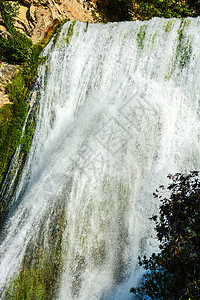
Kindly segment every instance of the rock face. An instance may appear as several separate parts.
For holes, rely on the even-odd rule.
[[[61,20],[65,19],[74,20],[94,22],[98,20],[98,13],[95,14],[95,5],[92,1],[84,0],[39,0],[41,1],[33,0],[22,0],[20,3],[20,13],[15,23],[15,27],[28,33],[33,41],[33,42],[37,42],[43,38],[48,27],[52,25],[55,20]]]
[[[9,99],[7,94],[5,92],[6,87],[9,82],[13,76],[19,68],[19,66],[15,65],[11,65],[7,63],[3,62],[0,62],[0,107],[1,107],[5,104],[9,103]]]
[[[29,35],[33,42],[36,43],[43,39],[48,29],[54,24],[64,19],[84,21],[94,22],[98,20],[98,15],[95,11],[95,2],[88,0],[22,0],[19,3],[20,7],[18,16],[15,20],[15,28]],[[0,62],[0,108],[9,101],[8,97],[5,93],[5,88],[6,86],[18,69],[18,66],[12,65],[2,62]],[[9,34],[4,26],[3,22],[0,16],[0,35],[5,36]]]

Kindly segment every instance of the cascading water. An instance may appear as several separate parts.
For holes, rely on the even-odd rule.
[[[154,19],[148,22],[131,22],[103,24],[65,23],[56,41],[51,41],[44,51],[47,58],[46,64],[41,67],[39,78],[40,88],[32,92],[34,96],[37,92],[40,98],[40,106],[34,140],[14,198],[15,208],[10,215],[2,232],[0,250],[0,288],[2,292],[6,284],[20,269],[29,242],[36,243],[42,232],[44,236],[44,244],[48,249],[48,236],[51,219],[59,205],[64,207],[66,222],[63,240],[63,269],[60,288],[57,298],[62,300],[129,299],[133,297],[129,292],[130,287],[137,285],[141,277],[142,271],[137,265],[137,256],[144,254],[148,255],[156,250],[156,241],[152,223],[149,218],[158,211],[159,204],[151,195],[160,184],[165,184],[168,173],[185,172],[200,169],[199,108],[200,50],[200,19],[172,20]],[[69,35],[73,28],[73,36]]]

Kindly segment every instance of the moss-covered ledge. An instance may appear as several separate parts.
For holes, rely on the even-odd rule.
[[[9,281],[3,293],[3,299],[6,300],[12,299],[13,300],[47,300],[56,299],[57,297],[61,279],[63,265],[62,254],[62,248],[63,232],[66,226],[65,203],[63,202],[56,205],[55,210],[55,214],[52,215],[48,212],[44,219],[39,231],[40,232],[35,240],[30,242],[27,248],[21,268],[21,269],[17,275]],[[47,234],[43,228],[49,217],[50,214],[49,230]],[[45,248],[44,244],[49,244]],[[48,238],[49,239],[44,235],[48,234]]]
[[[37,73],[39,65],[45,61],[45,58],[40,57],[43,48],[47,45],[51,38],[61,25],[67,21],[60,22],[56,21],[47,31],[44,39],[39,43],[31,46],[31,55],[21,66],[19,70],[8,85],[6,90],[9,97],[10,103],[3,106],[0,110],[0,228],[4,221],[8,212],[10,205],[9,200],[4,196],[9,187],[9,182],[4,182],[11,162],[18,145],[21,145],[20,160],[20,167],[15,182],[15,187],[18,181],[29,150],[30,148],[34,133],[36,116],[37,112],[35,109],[32,116],[29,120],[25,133],[22,138],[22,132],[29,108],[28,97],[33,86]],[[6,183],[8,187],[5,187]]]
[[[15,180],[14,190],[18,182],[26,160],[27,155],[31,146],[35,128],[38,108],[37,102],[29,114],[29,95],[33,87],[38,70],[39,65],[45,61],[45,58],[40,56],[43,49],[47,44],[55,33],[59,34],[59,29],[66,20],[60,22],[56,21],[47,31],[45,37],[39,44],[33,45],[31,56],[20,68],[19,72],[15,75],[7,87],[7,93],[9,96],[10,103],[5,105],[0,111],[0,205],[0,231],[11,206],[5,194],[7,190],[6,185],[9,189],[9,179],[8,172],[13,157],[20,144],[19,167],[17,176]],[[9,282],[2,295],[3,299],[52,299],[56,294],[58,289],[62,271],[62,238],[65,225],[65,207],[64,203],[58,203],[55,208],[55,213],[51,216],[48,237],[48,247],[44,246],[44,237],[45,233],[42,227],[46,220],[45,218],[41,224],[41,229],[36,239],[32,240],[27,248],[21,268],[20,272]],[[25,134],[23,133],[25,121],[26,119]],[[44,217],[49,218],[50,212]]]

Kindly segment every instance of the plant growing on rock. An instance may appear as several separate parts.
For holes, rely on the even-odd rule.
[[[17,1],[16,2],[12,2],[3,0],[0,0],[0,13],[7,31],[11,33],[14,29],[14,19],[19,13],[19,5]]]
[[[30,39],[24,34],[23,34],[15,29],[14,24],[14,18],[18,15],[19,11],[19,7],[18,2],[13,2],[15,3],[9,2],[11,1],[0,0],[0,10],[4,25],[8,31],[8,35],[6,37],[2,36],[0,36],[0,50],[4,60],[10,63],[18,64],[22,63],[26,61],[30,58],[32,51],[32,47],[33,47],[31,39]]]

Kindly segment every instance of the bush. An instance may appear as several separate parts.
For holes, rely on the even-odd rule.
[[[2,58],[6,61],[10,63],[15,63],[19,64],[24,62],[28,60],[31,56],[32,50],[33,45],[31,40],[25,35],[17,31],[14,27],[14,18],[18,15],[19,7],[17,3],[12,3],[8,1],[1,0],[0,3],[0,10],[3,21],[8,33],[7,37],[0,36],[0,50]]]
[[[18,2],[13,2],[15,3],[8,1],[4,0],[0,0],[0,10],[1,16],[4,22],[4,24],[7,30],[11,33],[14,29],[14,18],[18,15],[19,11],[19,6]]]
[[[169,198],[162,197],[163,191],[167,192],[162,185],[161,190],[154,194],[155,198],[161,198],[160,216],[154,216],[150,218],[156,222],[156,230],[158,239],[160,242],[160,253],[154,254],[149,258],[144,257],[139,259],[139,264],[149,271],[144,276],[143,282],[139,288],[132,288],[130,291],[136,294],[147,295],[153,299],[200,299],[200,179],[197,172],[192,172],[188,175],[183,175],[179,173],[174,176],[170,176],[172,183],[166,188],[170,193]]]
[[[17,31],[16,31],[12,33],[14,34],[8,35],[5,39],[4,37],[0,37],[0,45],[1,55],[3,56],[4,60],[8,62],[9,63],[20,64],[26,61],[30,58],[32,51],[32,41],[27,37],[23,34]]]
[[[96,3],[98,11],[100,12],[101,18],[103,22],[113,21],[120,22],[118,21],[132,20],[133,2],[132,0],[112,0],[102,1],[100,0]]]
[[[197,1],[181,1],[169,0],[171,1],[163,0],[105,0],[96,0],[96,6],[98,11],[100,15],[100,19],[104,22],[113,21],[127,21],[131,20],[135,18],[141,20],[147,20],[153,17],[163,17],[167,18],[176,17],[184,17],[192,15],[195,9],[197,9]]]
[[[162,17],[167,18],[178,17],[184,17],[192,15],[192,11],[187,4],[186,1],[178,1],[172,0],[168,1],[164,0],[136,0],[134,4],[134,16],[142,20],[147,20],[153,17]]]

